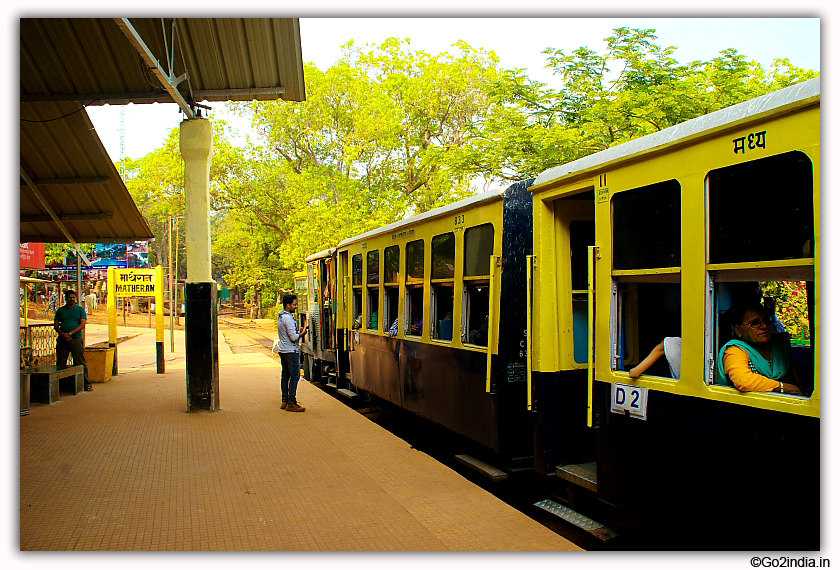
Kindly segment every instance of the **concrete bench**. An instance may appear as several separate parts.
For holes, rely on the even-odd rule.
[[[22,371],[30,376],[30,402],[52,404],[60,400],[61,393],[77,394],[84,390],[84,367],[80,365],[44,365]]]

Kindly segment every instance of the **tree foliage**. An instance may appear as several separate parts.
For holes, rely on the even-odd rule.
[[[293,272],[302,268],[304,257],[333,246],[349,237],[471,195],[478,181],[490,184],[526,179],[550,168],[818,75],[781,59],[767,69],[729,48],[710,61],[681,64],[674,58],[675,46],[657,46],[654,30],[616,28],[602,54],[583,46],[568,53],[549,47],[544,52],[547,65],[563,83],[559,90],[530,79],[522,69],[501,69],[495,53],[457,42],[450,52],[434,54],[412,49],[409,41],[392,38],[377,46],[345,44],[342,59],[326,70],[305,64],[306,102],[262,101],[229,105],[250,119],[260,139],[240,149],[232,144],[225,124],[215,124],[211,183],[214,273],[224,276],[229,285],[251,290],[257,304],[262,291],[270,290],[269,302],[280,288],[291,289]],[[183,176],[177,133],[174,129],[161,149],[128,164],[129,188],[156,234],[158,259],[165,259],[166,219],[184,213]]]

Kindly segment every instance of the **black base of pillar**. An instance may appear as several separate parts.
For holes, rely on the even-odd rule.
[[[217,286],[216,282],[205,282],[201,283],[186,283],[184,291],[186,308],[185,327],[185,347],[188,411],[214,411],[219,409],[218,322],[218,316],[216,308]]]
[[[112,369],[112,376],[118,376],[118,363],[117,348],[116,343],[109,343],[109,348],[114,348],[114,355]]]
[[[156,354],[157,374],[164,374],[165,370],[164,349],[163,342],[156,342]]]

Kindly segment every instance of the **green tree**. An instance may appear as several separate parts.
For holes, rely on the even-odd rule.
[[[557,91],[530,80],[518,69],[499,74],[493,93],[493,106],[473,136],[472,148],[464,154],[466,160],[486,177],[513,180],[535,176],[544,170],[675,125],[688,120],[817,76],[818,72],[795,67],[786,59],[775,60],[769,71],[730,48],[708,62],[696,61],[681,65],[672,57],[677,47],[656,45],[655,29],[616,28],[607,41],[605,54],[581,46],[569,53],[553,48],[545,49],[547,65],[562,80],[563,88]]]

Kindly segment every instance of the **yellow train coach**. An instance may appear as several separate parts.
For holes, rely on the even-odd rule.
[[[525,298],[522,294],[527,256],[531,253],[531,196],[527,190],[531,181],[516,183],[503,190],[485,193],[340,242],[335,250],[339,301],[337,326],[342,337],[353,386],[468,437],[496,453],[499,464],[513,469],[518,462],[531,467],[533,454],[531,417],[521,404],[526,393],[525,340]],[[339,370],[339,382],[346,376]]]
[[[820,79],[815,79],[672,127],[542,173],[533,184],[534,252],[528,267],[529,335],[528,407],[537,415],[536,469],[589,490],[603,504],[612,505],[675,537],[675,543],[734,548],[819,548],[820,423],[819,327],[820,269]]]
[[[820,530],[820,79],[814,79],[562,165],[500,191],[485,193],[346,240],[307,259],[308,318],[319,326],[304,351],[307,374],[348,392],[372,394],[480,443],[488,462],[511,473],[532,468],[552,490],[544,509],[582,508],[609,526],[650,530],[659,547],[712,549],[819,549]]]

